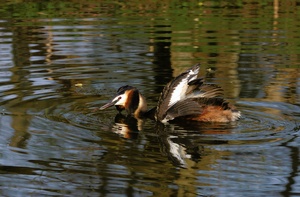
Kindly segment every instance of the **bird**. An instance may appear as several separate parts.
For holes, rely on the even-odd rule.
[[[206,122],[230,122],[237,121],[241,116],[241,112],[237,110],[235,106],[229,103],[223,96],[223,89],[215,84],[206,84],[204,78],[200,77],[198,79],[198,75],[200,68],[200,64],[196,64],[180,74],[168,83],[164,88],[158,100],[157,106],[149,110],[147,107],[147,103],[145,98],[138,89],[132,86],[128,85],[123,86],[118,89],[116,96],[111,99],[108,103],[98,109],[103,110],[114,105],[120,113],[124,110],[127,111],[128,116],[131,116],[138,119],[151,118],[158,122],[165,123],[175,120],[182,120]]]

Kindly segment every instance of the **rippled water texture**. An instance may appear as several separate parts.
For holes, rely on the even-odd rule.
[[[141,1],[27,1],[5,1],[0,9],[0,196],[7,196],[227,196],[300,196],[299,156],[300,130],[300,78],[299,69],[300,39],[300,4],[296,1],[265,0],[261,1]],[[164,85],[181,72],[198,62],[201,63],[201,75],[206,76],[207,82],[221,86],[224,90],[225,97],[241,111],[243,116],[240,121],[226,124],[208,123],[178,123],[162,125],[149,120],[143,122],[121,116],[113,107],[102,112],[94,110],[109,100],[120,86],[128,84],[137,87],[147,99],[149,107],[155,106]]]

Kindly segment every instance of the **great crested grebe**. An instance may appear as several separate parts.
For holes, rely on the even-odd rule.
[[[183,119],[206,122],[229,122],[238,120],[241,116],[241,113],[232,105],[227,102],[223,97],[223,90],[218,86],[210,84],[204,84],[204,78],[197,78],[198,73],[201,65],[197,64],[196,65],[176,77],[165,86],[160,96],[157,106],[149,111],[147,109],[147,104],[145,99],[139,91],[134,87],[126,85],[121,87],[117,90],[117,94],[111,101],[100,108],[102,110],[115,105],[118,111],[126,110],[129,116],[133,116],[137,119],[147,117],[153,114],[155,120],[164,123],[174,119]]]

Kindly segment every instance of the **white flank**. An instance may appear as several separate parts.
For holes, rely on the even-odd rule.
[[[162,120],[160,121],[164,124],[167,124],[169,120],[165,118]]]
[[[232,117],[231,121],[235,121],[239,119],[240,117],[241,119],[241,112],[239,111],[234,112],[232,113]]]

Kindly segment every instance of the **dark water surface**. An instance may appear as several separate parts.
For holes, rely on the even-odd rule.
[[[300,132],[300,4],[296,1],[265,0],[261,1],[163,1],[156,1],[50,1],[5,1],[0,8],[0,188],[0,196],[227,196],[300,196],[299,154]],[[120,86],[128,84],[138,87],[147,99],[150,107],[154,106],[163,87],[174,76],[198,62],[202,63],[201,74],[208,77],[207,81],[223,87],[226,97],[242,111],[243,117],[240,121],[226,124],[207,123],[159,125],[152,121],[140,122],[122,119],[114,108],[96,112],[92,110],[106,103]],[[213,68],[215,72],[207,72],[207,68]]]

